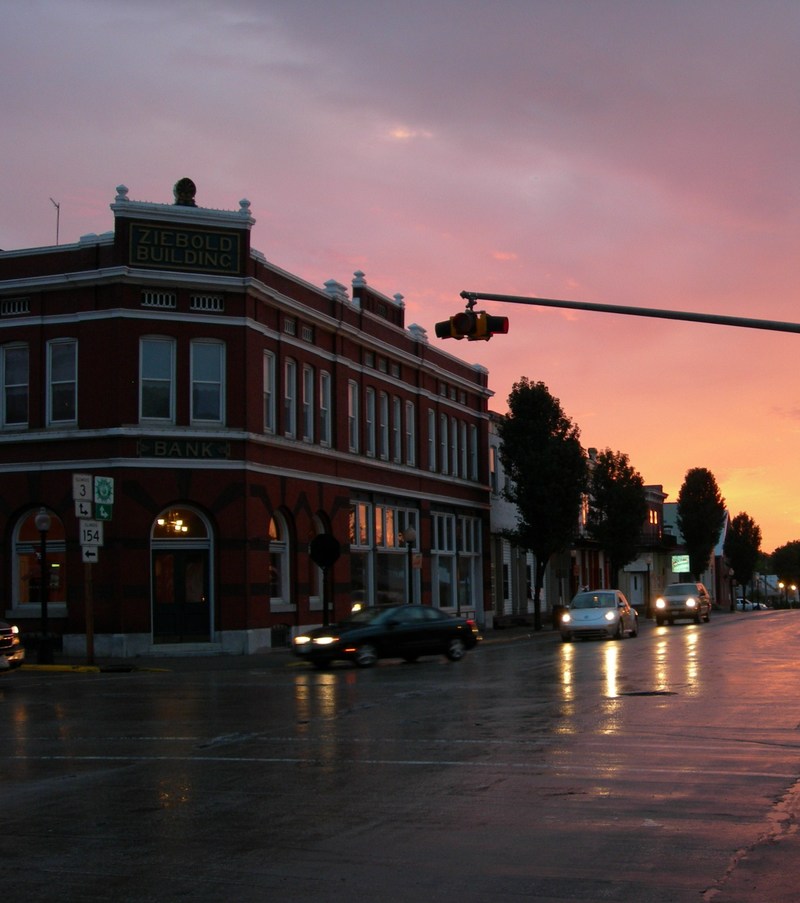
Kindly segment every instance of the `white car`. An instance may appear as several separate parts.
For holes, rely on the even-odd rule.
[[[562,641],[569,642],[573,639],[608,638],[622,639],[626,634],[635,637],[638,633],[638,614],[629,604],[626,598],[619,590],[606,589],[579,592],[561,617],[560,630]]]

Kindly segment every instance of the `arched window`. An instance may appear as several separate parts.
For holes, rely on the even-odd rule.
[[[268,583],[271,608],[290,605],[291,601],[289,586],[289,537],[286,522],[282,515],[276,512],[270,520],[268,533],[269,543],[269,568]]]
[[[18,523],[14,539],[14,577],[12,607],[40,604],[41,556],[41,545],[42,535],[36,527],[37,508],[26,513]],[[62,605],[66,614],[66,550],[64,525],[58,516],[48,510],[50,517],[50,527],[45,535],[46,573],[49,607]]]

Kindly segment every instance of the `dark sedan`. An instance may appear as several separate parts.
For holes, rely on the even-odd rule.
[[[381,658],[401,658],[410,663],[424,655],[442,654],[452,661],[460,660],[468,649],[474,648],[480,638],[477,625],[470,619],[452,616],[436,608],[420,605],[402,605],[385,608],[368,608],[353,612],[347,619],[331,627],[320,627],[295,636],[292,642],[292,650],[295,655],[319,668],[328,667],[334,659],[351,661],[360,667],[371,667]]]

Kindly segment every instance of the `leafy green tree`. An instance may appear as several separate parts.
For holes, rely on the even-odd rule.
[[[772,568],[781,581],[788,585],[791,584],[800,585],[800,541],[792,541],[776,549],[770,557]]]
[[[719,539],[726,517],[725,503],[713,474],[705,468],[696,468],[688,470],[678,496],[677,521],[683,537],[690,560],[690,569],[696,580],[700,580],[703,573],[707,567],[712,552]]]
[[[743,512],[736,515],[731,521],[727,530],[723,548],[725,556],[733,570],[735,579],[743,588],[748,584],[752,583],[754,573],[760,556],[761,530],[751,517]]]
[[[630,465],[628,455],[608,448],[598,453],[594,465],[590,464],[589,486],[590,500],[587,527],[590,536],[596,540],[609,557],[613,586],[618,587],[619,573],[625,565],[636,558],[642,530],[648,511],[643,477]]]
[[[558,400],[552,396],[544,382],[533,382],[524,377],[513,385],[508,401],[509,412],[499,422],[500,458],[507,477],[505,497],[517,506],[517,527],[507,535],[511,541],[534,554],[536,561],[534,585],[534,629],[541,630],[541,594],[546,566],[553,554],[570,545],[576,532],[582,497],[586,487],[586,458],[580,443],[580,430],[564,413]]]

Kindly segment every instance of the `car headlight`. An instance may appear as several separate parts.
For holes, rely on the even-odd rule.
[[[17,635],[19,634],[19,630],[18,626],[14,625],[11,626],[11,631],[13,635]]]
[[[571,615],[568,613],[570,612],[566,612],[562,614],[561,621],[564,624],[568,624],[571,620]]]
[[[293,639],[293,643],[298,646],[305,645],[311,642],[311,638],[306,635],[298,635]]]
[[[686,601],[686,606],[687,608],[691,608],[696,607],[697,603],[697,602],[693,597],[689,597]]]
[[[338,637],[331,635],[321,635],[323,636],[314,637],[312,642],[316,645],[325,646],[332,644],[338,641]]]
[[[616,617],[616,613],[611,610],[607,610],[604,616],[607,621],[612,622],[614,621]]]
[[[666,607],[666,603],[664,599],[662,598],[658,598],[655,603],[656,608],[659,609],[663,609]]]

